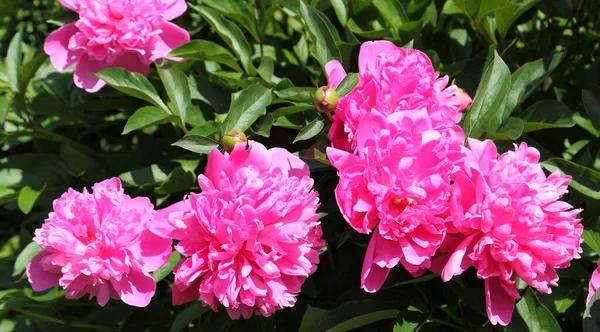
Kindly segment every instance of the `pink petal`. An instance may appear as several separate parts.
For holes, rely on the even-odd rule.
[[[163,14],[164,19],[170,21],[182,15],[187,9],[187,4],[185,0],[171,0],[171,3],[172,2],[162,14]]]
[[[74,78],[75,84],[79,87],[91,93],[97,92],[107,84],[92,75],[104,69],[118,67],[126,69],[131,72],[137,72],[145,76],[146,76],[149,70],[149,65],[144,63],[138,54],[134,53],[127,53],[117,58],[116,62],[109,63],[92,59],[87,55],[84,54],[80,59],[75,69]]]
[[[361,287],[366,291],[372,293],[378,291],[382,286],[390,271],[390,269],[381,267],[374,262],[376,247],[378,247],[378,242],[382,240],[378,232],[374,232],[374,233],[370,240],[364,260],[361,275]]]
[[[340,62],[337,60],[330,60],[325,66],[325,70],[327,74],[328,78],[328,85],[337,88],[340,83],[346,75],[346,73]]]
[[[514,305],[515,299],[506,292],[500,283],[499,279],[494,277],[485,279],[486,312],[491,323],[494,325],[501,324],[499,325],[507,326],[511,321],[514,309]]]
[[[588,304],[595,293],[600,286],[600,265],[598,265],[594,271],[592,275],[590,280],[589,285],[588,295],[586,300],[586,304]]]
[[[148,230],[144,230],[141,236],[141,240],[134,243],[129,249],[136,257],[141,259],[143,271],[152,272],[161,268],[168,260],[172,252],[172,241],[168,238],[161,237]]]
[[[27,264],[26,268],[26,272],[29,281],[34,291],[43,291],[58,285],[61,276],[60,269],[58,269],[57,273],[51,273],[47,271],[43,268],[41,264],[41,260],[45,257],[52,254],[44,250],[39,253]]]
[[[364,72],[372,68],[376,62],[377,57],[379,54],[383,54],[390,55],[399,51],[399,47],[388,41],[382,40],[378,41],[372,41],[364,42],[361,46],[359,56],[359,72]]]
[[[462,274],[471,264],[471,259],[465,256],[470,245],[474,238],[477,233],[474,233],[464,239],[454,250],[450,256],[442,271],[441,275],[443,282],[449,281],[454,276]]]
[[[111,280],[112,285],[120,297],[122,301],[129,305],[137,307],[145,307],[150,303],[151,299],[155,292],[156,288],[156,284],[150,275],[137,271],[130,271],[128,274],[123,276],[121,280]]]
[[[71,10],[76,11],[78,10],[79,4],[78,5],[78,0],[58,0],[61,4]]]
[[[308,165],[303,161],[286,150],[281,148],[273,148],[269,150],[269,154],[271,158],[271,161],[274,167],[278,167],[285,171],[287,171],[290,176],[301,178],[305,176],[310,176],[310,171]]]
[[[186,30],[172,23],[168,22],[161,26],[162,33],[154,38],[152,43],[150,43],[146,61],[148,62],[152,62],[158,59],[166,57],[172,50],[190,41],[190,35]],[[171,59],[175,61],[180,59]]]
[[[69,50],[69,41],[74,34],[79,30],[73,22],[65,25],[52,33],[50,35],[46,40],[44,44],[44,51],[49,55],[51,63],[57,70],[62,71],[66,70],[78,60],[82,54],[81,50],[73,51]]]
[[[169,216],[171,213],[185,211],[187,210],[184,199],[181,201],[173,204],[163,209],[158,210],[153,220],[148,223],[148,229],[153,233],[161,237],[170,239],[172,238],[171,234],[175,229],[173,225],[169,221]]]
[[[199,292],[200,280],[197,280],[189,286],[185,286],[181,284],[176,283],[173,287],[172,292],[172,301],[173,305],[179,305],[199,299],[200,295]]]

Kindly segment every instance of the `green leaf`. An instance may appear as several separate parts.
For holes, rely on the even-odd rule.
[[[164,195],[176,193],[188,190],[192,186],[196,183],[196,178],[195,174],[191,171],[187,170],[182,167],[176,167],[168,176],[166,180],[162,183],[160,187],[156,188],[155,191],[157,194]]]
[[[597,129],[594,125],[591,120],[587,119],[577,112],[577,113],[573,114],[573,120],[578,126],[582,128],[588,132],[593,136],[597,138],[600,138],[600,129]]]
[[[152,276],[155,282],[157,282],[157,283],[163,279],[172,272],[176,264],[180,261],[182,257],[181,256],[178,252],[174,251],[173,251],[170,257],[163,267],[162,265],[162,267],[158,270],[153,272]]]
[[[141,74],[134,72],[130,72],[122,68],[108,68],[93,75],[102,80],[115,89],[133,97],[144,100],[168,112],[169,112],[169,108],[162,101],[153,85]]]
[[[385,21],[397,32],[404,24],[409,22],[408,16],[402,4],[399,0],[373,0],[373,4],[377,9]]]
[[[488,16],[491,12],[496,11],[512,8],[516,8],[518,5],[508,0],[487,0],[483,1],[479,0],[452,0],[456,6],[458,8],[472,21],[478,26],[484,18]]]
[[[23,186],[20,191],[17,200],[17,204],[20,210],[26,215],[30,213],[35,203],[41,194],[44,190],[45,186],[40,190],[36,190],[28,186]]]
[[[524,132],[529,132],[551,128],[569,128],[575,126],[575,123],[573,119],[573,115],[567,105],[561,102],[554,100],[544,100],[538,102],[525,111],[523,116],[524,126]]]
[[[193,152],[201,154],[207,154],[211,152],[214,148],[218,147],[219,143],[212,139],[207,137],[196,135],[187,135],[171,145],[178,146],[187,150]]]
[[[582,98],[584,107],[593,124],[596,129],[600,129],[600,87],[594,84],[590,84],[590,88],[582,90]]]
[[[534,332],[554,332],[552,331],[560,332],[562,331],[556,320],[548,308],[543,305],[539,300],[532,290],[529,287],[522,298],[517,302],[516,306],[517,310],[529,328],[529,331]]]
[[[261,41],[257,29],[256,17],[254,11],[248,6],[246,2],[237,0],[202,0],[202,3],[217,10],[225,16],[239,23],[245,30],[249,32],[256,41]]]
[[[245,131],[261,116],[266,114],[266,107],[272,102],[272,95],[271,90],[259,84],[254,84],[245,89],[232,95],[232,101],[227,116],[222,125],[222,133],[225,133],[231,130]]]
[[[31,59],[22,65],[19,69],[19,81],[20,91],[25,91],[30,81],[37,71],[46,60],[48,56],[44,53],[40,52]]]
[[[300,104],[299,104],[292,106],[288,106],[280,108],[271,113],[271,114],[275,120],[276,119],[280,117],[292,114],[303,112],[309,110],[314,109],[314,105],[304,104],[306,105]]]
[[[139,109],[129,118],[123,130],[122,135],[124,135],[136,130],[142,129],[147,127],[164,123],[168,123],[173,117],[172,115],[157,107],[153,106],[147,106]]]
[[[495,18],[498,31],[502,39],[505,37],[509,29],[519,17],[532,7],[537,4],[540,0],[525,0],[525,2],[517,3],[518,6],[506,7],[495,11]]]
[[[337,89],[338,98],[341,98],[347,95],[352,92],[358,83],[359,79],[358,74],[354,73],[348,73],[340,83],[337,88],[336,91]]]
[[[328,311],[327,310],[314,307],[308,305],[306,310],[303,316],[298,332],[311,332],[318,331],[318,328],[321,322]]]
[[[269,57],[263,57],[263,58],[257,70],[258,73],[261,78],[266,81],[269,82],[272,80],[274,71],[274,64],[273,60]]]
[[[3,124],[10,109],[11,105],[11,103],[8,98],[4,96],[5,97],[0,97],[0,125],[2,125]]]
[[[157,70],[161,78],[161,80],[169,97],[171,109],[173,114],[180,117],[181,123],[185,126],[186,113],[188,108],[190,107],[191,95],[190,89],[186,75],[167,61],[163,61],[163,63],[157,66]]]
[[[414,332],[418,330],[419,326],[425,322],[427,317],[418,309],[411,306],[406,310],[402,311],[398,316],[392,332]]]
[[[300,1],[300,9],[301,15],[305,22],[311,37],[311,54],[318,60],[323,68],[328,61],[336,59],[341,60],[341,53],[336,45],[336,41],[329,27],[331,24],[325,16],[320,14],[317,9]]]
[[[359,328],[373,323],[379,321],[389,319],[394,319],[401,311],[396,309],[391,309],[385,304],[378,302],[365,300],[367,301],[350,301],[343,304],[328,312],[323,319],[319,328],[320,331],[335,332],[344,332]]]
[[[19,71],[22,62],[21,45],[23,33],[22,29],[19,29],[12,39],[9,45],[5,61],[6,63],[6,71],[11,89],[14,93],[20,93],[20,84]]]
[[[523,120],[519,118],[510,117],[505,120],[502,124],[495,132],[491,133],[487,133],[486,136],[491,139],[498,140],[516,140],[521,137],[524,130],[524,124]]]
[[[301,102],[311,104],[313,100],[316,89],[315,88],[301,87],[291,87],[286,89],[278,90],[273,91],[277,97],[288,101],[297,102]]]
[[[14,264],[13,276],[19,276],[24,272],[27,265],[33,258],[33,257],[43,250],[37,243],[32,241],[19,253]]]
[[[590,229],[585,229],[583,232],[582,236],[585,244],[587,245],[597,253],[600,254],[600,232]]]
[[[227,44],[239,57],[246,73],[252,76],[257,72],[252,62],[252,58],[253,52],[251,47],[244,35],[237,25],[226,19],[215,10],[210,8],[189,4],[190,8],[195,10],[201,14],[217,32]]]
[[[193,303],[185,309],[178,313],[170,328],[169,332],[178,332],[188,327],[188,325],[197,319],[210,310],[210,307],[206,306],[203,306],[201,302]]]
[[[503,119],[508,118],[521,103],[546,79],[563,60],[567,54],[564,53],[557,53],[535,61],[529,62],[524,65],[512,74],[510,82],[512,83],[504,106]]]
[[[27,287],[23,289],[23,294],[28,298],[37,302],[47,302],[55,300],[64,296],[65,292],[57,287],[53,287],[47,290],[40,292],[34,292],[31,288]]]
[[[123,182],[129,185],[137,187],[154,186],[162,183],[166,180],[168,176],[169,170],[168,168],[156,165],[151,165],[146,167],[134,170],[120,174],[119,177]]]
[[[552,172],[559,170],[564,174],[570,175],[572,178],[570,186],[581,193],[593,199],[600,200],[600,172],[597,171],[560,158],[551,158],[541,163],[541,165],[549,171]]]
[[[508,68],[497,52],[494,50],[492,55],[486,65],[481,80],[472,105],[466,116],[463,126],[466,136],[476,138],[480,137],[484,131],[493,132],[499,127],[502,122],[502,113],[498,111],[504,108],[502,108],[511,84],[510,72]]]
[[[294,140],[294,143],[312,138],[319,134],[324,127],[324,121],[319,119],[320,118],[316,118],[313,120],[303,128],[300,131]]]
[[[203,61],[211,61],[223,64],[239,72],[243,71],[241,67],[238,64],[236,59],[229,50],[213,42],[205,40],[193,40],[171,51],[169,57],[180,57],[188,59]]]
[[[583,332],[597,332],[600,328],[600,291],[596,291],[590,301],[587,305],[583,315]]]
[[[346,1],[342,0],[331,0],[331,3],[333,7],[339,22],[340,22],[343,27],[347,24],[348,16],[348,9]]]
[[[207,137],[215,133],[219,132],[221,125],[221,124],[215,121],[208,121],[204,123],[195,127],[191,130],[185,135],[192,135],[207,136]]]

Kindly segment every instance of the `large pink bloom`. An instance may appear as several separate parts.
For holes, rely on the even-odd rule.
[[[334,122],[330,130],[329,135],[334,147],[352,152],[356,150],[356,133],[363,118],[368,113],[375,112],[386,115],[400,112],[421,111],[426,111],[431,119],[432,127],[438,131],[452,128],[461,118],[461,112],[469,103],[467,94],[462,91],[461,98],[455,95],[458,91],[456,86],[446,87],[448,83],[448,76],[439,78],[426,54],[417,50],[406,50],[388,41],[363,42],[360,50],[359,59],[359,81],[357,87],[349,94],[339,100],[334,117]],[[346,74],[342,66],[336,59],[327,63],[325,68],[328,75],[329,85],[337,87]]]
[[[577,217],[580,210],[574,210],[571,205],[559,199],[566,193],[570,177],[562,177],[558,171],[547,177],[539,164],[539,152],[523,143],[514,150],[497,157],[497,148],[492,141],[481,141],[469,139],[470,146],[464,166],[464,172],[457,176],[453,187],[451,203],[452,225],[461,234],[448,237],[449,244],[443,244],[448,253],[434,262],[444,281],[450,280],[455,275],[460,274],[470,266],[475,266],[479,278],[485,279],[485,290],[488,317],[493,324],[507,325],[511,320],[515,300],[519,298],[516,286],[516,276],[543,293],[551,293],[551,286],[556,286],[559,278],[555,270],[568,267],[572,259],[580,257],[583,227]]]
[[[186,257],[175,269],[175,283],[173,289],[173,303],[177,305],[200,298],[206,304],[216,311],[218,302],[225,307],[232,318],[249,317],[254,313],[269,316],[279,309],[293,306],[306,278],[316,270],[320,252],[324,245],[321,229],[316,211],[319,205],[317,193],[312,190],[313,183],[307,165],[284,149],[276,148],[268,150],[259,143],[250,141],[248,149],[244,144],[237,144],[231,154],[223,154],[215,148],[210,154],[205,174],[199,176],[200,194],[191,193],[185,200],[160,212],[153,225],[167,236],[179,240],[176,250]]]
[[[451,187],[450,182],[452,174],[456,172],[455,164],[462,156],[461,149],[464,139],[462,131],[458,126],[442,133],[431,129],[431,119],[425,110],[391,114],[387,117],[375,112],[365,115],[357,129],[357,153],[353,154],[340,149],[328,148],[327,153],[331,162],[338,170],[340,180],[335,192],[338,205],[347,222],[357,231],[363,233],[373,232],[363,264],[361,287],[370,292],[375,292],[381,287],[391,268],[400,263],[411,273],[417,276],[430,266],[431,258],[443,241],[446,229],[445,224]]]
[[[63,72],[76,62],[74,80],[76,85],[89,92],[95,92],[101,89],[106,83],[91,75],[102,70],[113,67],[119,67],[146,75],[152,62],[167,55],[172,49],[189,41],[190,37],[187,31],[169,22],[183,14],[187,8],[185,0],[58,0],[65,6],[79,14],[79,20],[74,23],[67,24],[51,34],[45,42],[44,49],[56,69]]]
[[[147,229],[147,224],[155,214],[153,204],[145,197],[131,198],[124,193],[119,178],[113,178],[94,185],[91,194],[85,188],[82,193],[70,189],[54,202],[54,208],[40,229],[36,229],[34,239],[43,249],[27,266],[27,275],[34,291],[42,291],[58,285],[65,289],[67,299],[77,299],[89,293],[90,298],[96,297],[98,304],[104,306],[110,298],[119,299],[130,305],[141,307],[148,305],[156,289],[156,285],[149,272],[157,270],[165,264],[172,251],[171,240],[156,235]]]

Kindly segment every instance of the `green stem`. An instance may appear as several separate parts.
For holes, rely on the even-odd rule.
[[[118,330],[105,326],[98,325],[76,322],[71,322],[61,319],[30,311],[18,308],[14,308],[13,310],[20,313],[34,318],[67,326],[79,328],[99,330],[106,331],[116,331]]]

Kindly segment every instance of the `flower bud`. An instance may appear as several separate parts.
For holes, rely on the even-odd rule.
[[[461,88],[458,88],[456,92],[455,91],[455,96],[460,100],[460,104],[459,108],[461,111],[465,111],[472,103],[472,100],[468,93]]]
[[[338,96],[337,92],[333,87],[327,86],[323,86],[318,89],[315,94],[313,103],[317,110],[324,113],[328,113],[335,110],[337,106],[338,100]]]
[[[225,133],[221,141],[223,147],[225,152],[231,153],[233,150],[236,144],[241,143],[247,144],[247,139],[246,135],[242,132],[237,130],[232,130],[226,133]]]

